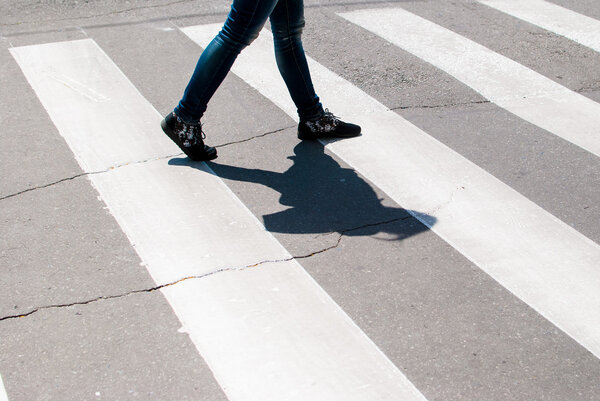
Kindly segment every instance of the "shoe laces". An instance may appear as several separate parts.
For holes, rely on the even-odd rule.
[[[206,137],[206,135],[202,129],[202,125],[199,121],[197,124],[189,124],[184,122],[180,117],[173,113],[177,120],[177,121],[181,128],[177,133],[179,137],[185,147],[194,146],[199,144],[203,144],[203,141]]]
[[[198,130],[199,131],[201,139],[203,140],[206,139],[206,135],[203,130],[201,124],[199,124],[193,127],[195,127],[195,132],[194,132],[197,137]]]
[[[329,123],[335,128],[340,121],[340,119],[327,109],[325,109],[324,112],[323,116],[321,118],[326,120]]]
[[[306,121],[305,123],[308,128],[313,132],[323,132],[327,133],[335,130],[340,121],[340,119],[327,109],[325,109],[323,115],[316,120],[312,121]]]

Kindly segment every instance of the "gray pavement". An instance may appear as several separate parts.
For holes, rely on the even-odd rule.
[[[225,393],[187,335],[179,331],[181,323],[137,256],[135,249],[105,206],[9,53],[8,47],[87,38],[93,38],[155,108],[165,115],[177,102],[201,50],[174,27],[221,22],[228,9],[228,1],[101,1],[1,1],[0,102],[0,290],[0,372],[9,400],[226,400]],[[209,144],[219,145],[219,158],[208,164],[235,194],[418,389],[429,400],[600,400],[600,363],[595,356],[491,278],[319,143],[297,143],[294,121],[237,76],[230,74],[215,96],[204,119]],[[397,5],[484,45],[593,100],[600,101],[600,53],[471,1],[431,1],[383,2],[307,1],[304,43],[309,55],[595,242],[600,243],[600,162],[597,157],[501,109],[447,74],[337,16],[335,12]],[[600,18],[600,4],[592,0],[552,1],[595,18]],[[169,161],[174,169],[190,168],[186,159],[178,155]]]

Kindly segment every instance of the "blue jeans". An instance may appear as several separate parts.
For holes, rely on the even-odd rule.
[[[208,102],[228,73],[239,53],[257,37],[269,17],[274,40],[275,54],[278,67],[296,107],[301,120],[315,119],[323,114],[323,108],[314,90],[301,40],[301,34],[305,25],[303,0],[233,0],[230,13],[222,29],[202,53],[192,76],[185,90],[183,97],[174,111],[186,123],[197,123],[206,110]]]

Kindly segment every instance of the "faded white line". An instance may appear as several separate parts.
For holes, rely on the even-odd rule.
[[[327,147],[384,191],[402,207],[424,213],[415,215],[442,238],[509,290],[600,358],[600,246],[561,221],[471,162],[425,133],[356,87],[313,60],[308,60],[318,93],[328,107],[341,117],[363,125],[363,137],[329,143]],[[295,108],[278,73],[272,54],[272,40],[268,32],[264,33],[241,54],[233,68],[234,73],[249,83],[292,117],[296,118]],[[208,25],[182,28],[183,32],[202,46],[207,45],[219,27]]]
[[[532,70],[455,33],[405,10],[397,8],[363,10],[339,14],[344,18],[374,33],[451,75],[498,105],[519,117],[600,157],[600,104],[568,89]]]
[[[49,72],[47,76],[57,81],[70,88],[76,92],[94,101],[101,102],[109,101],[110,100],[101,94],[96,92],[92,89],[85,86],[69,77],[65,76],[57,76]]]
[[[8,401],[8,398],[1,375],[0,376],[0,401]]]
[[[478,0],[483,4],[557,34],[565,37],[590,48],[596,51],[600,52],[600,21],[554,4],[543,0]]]
[[[212,171],[203,163],[186,166],[169,165],[165,159],[127,165],[128,161],[150,159],[177,151],[159,128],[160,116],[93,40],[87,40],[10,49],[42,103],[84,169],[100,170],[112,165],[126,165],[106,173],[89,176],[92,182],[139,254],[157,285],[194,275],[202,275],[223,268],[241,267],[258,261],[289,259],[290,255]],[[231,400],[391,400],[425,401],[424,397],[296,262],[292,260],[266,264],[258,268],[223,272],[165,288],[163,292],[197,348],[215,374],[216,379]],[[69,77],[95,93],[103,94],[109,101],[97,102],[49,78],[45,70]]]

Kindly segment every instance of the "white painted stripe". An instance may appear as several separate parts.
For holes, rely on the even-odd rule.
[[[426,400],[419,392],[294,260],[268,263],[255,268],[237,269],[265,260],[286,260],[289,254],[205,164],[196,162],[195,167],[169,166],[167,160],[155,158],[176,151],[158,127],[161,117],[91,39],[10,49],[49,114],[84,168],[96,169],[146,158],[155,159],[145,163],[134,163],[89,177],[125,232],[156,282],[167,283],[192,275],[209,275],[201,279],[188,280],[163,289],[164,294],[230,400]]]
[[[572,91],[541,75],[515,62],[453,32],[402,9],[394,8],[364,10],[339,14],[344,18],[376,34],[453,76],[501,107],[523,119],[536,125],[600,157],[600,104]]]
[[[2,380],[2,378],[0,375],[0,401],[8,401],[8,397]]]
[[[363,137],[329,143],[327,147],[384,191],[399,204],[411,211],[442,238],[508,289],[596,355],[600,355],[600,246],[533,203],[500,181],[416,127],[350,83],[309,58],[311,72],[319,93],[327,106],[336,113],[362,125]],[[271,34],[263,34],[239,56],[233,71],[293,117],[296,113],[281,79],[275,80],[277,68],[273,60]],[[215,26],[195,26],[181,29],[200,45],[205,46],[219,27]]]
[[[510,15],[565,37],[600,52],[600,21],[575,12],[552,3],[542,0],[478,0],[482,3]]]

